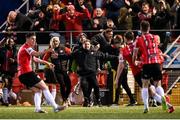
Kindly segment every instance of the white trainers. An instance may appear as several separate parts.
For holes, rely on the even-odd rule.
[[[56,113],[65,109],[67,107],[63,106],[59,106],[56,108],[54,108],[54,112]]]
[[[49,113],[47,111],[43,110],[39,109],[41,110],[37,110],[36,108],[35,113]]]

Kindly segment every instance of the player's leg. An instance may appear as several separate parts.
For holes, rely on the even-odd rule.
[[[42,92],[39,88],[33,87],[31,89],[34,93],[34,97],[35,111],[37,113],[47,113],[47,112],[41,109],[41,102]]]
[[[54,110],[54,112],[57,112],[62,110],[66,108],[62,106],[58,106],[55,101],[47,86],[42,79],[40,82],[35,85],[35,87],[37,87],[41,89],[46,99],[46,101],[47,101],[53,106]]]

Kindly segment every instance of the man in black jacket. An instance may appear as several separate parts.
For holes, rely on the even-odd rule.
[[[111,60],[114,59],[118,59],[118,57],[117,56],[105,54],[101,52],[94,50],[91,46],[90,40],[86,39],[83,43],[82,46],[84,46],[80,49],[78,49],[72,53],[70,57],[76,61],[78,68],[77,72],[80,77],[80,82],[84,97],[84,102],[85,103],[82,105],[86,107],[90,105],[90,96],[92,89],[93,88],[94,88],[94,92],[96,100],[98,105],[101,106],[101,102],[99,92],[99,87],[98,82],[96,78],[96,77],[98,66],[97,60],[107,59]],[[64,58],[61,54],[59,57],[60,59],[63,58]]]
[[[80,77],[81,86],[84,96],[84,102],[83,106],[89,106],[90,102],[90,96],[92,89],[93,88],[94,88],[94,92],[96,100],[98,105],[101,106],[101,102],[99,94],[99,87],[98,82],[96,78],[97,71],[98,67],[97,60],[108,59],[110,60],[114,59],[118,59],[118,57],[116,56],[104,54],[101,52],[94,51],[89,40],[86,40],[83,44],[83,45],[82,49],[79,50],[74,52],[72,55],[72,57],[76,60],[78,67],[78,73]]]

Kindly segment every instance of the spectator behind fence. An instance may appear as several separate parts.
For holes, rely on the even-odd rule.
[[[107,21],[107,19],[105,15],[104,14],[104,10],[101,9],[103,8],[96,8],[94,11],[93,15],[92,24],[92,29],[98,30],[103,29],[105,28]]]
[[[107,15],[106,15],[108,19],[112,19],[115,25],[117,25],[118,21],[119,12],[120,8],[125,6],[125,4],[124,0],[106,0],[105,6],[104,6],[106,9]]]
[[[79,31],[79,32],[74,32],[72,33],[73,41],[74,43],[78,42],[76,41],[76,37],[80,34],[78,33],[81,32],[82,32],[83,28],[82,27],[82,20],[88,18],[86,19],[90,19],[90,17],[91,17],[89,12],[87,8],[86,9],[84,5],[81,6],[83,10],[83,13],[77,12],[75,9],[74,5],[68,5],[67,8],[67,12],[63,14],[60,14],[59,16],[59,12],[55,10],[53,15],[53,19],[56,20],[61,20],[65,22],[66,26],[66,31]],[[66,38],[67,42],[70,42],[70,33],[68,32],[66,34]]]
[[[130,13],[132,10],[133,9],[127,9],[126,7],[122,7],[119,11],[120,15],[119,13],[117,28],[119,30],[131,30],[132,28],[132,17]]]
[[[74,0],[74,5],[77,12],[83,12],[83,10],[81,6],[84,5],[88,10],[91,16],[92,16],[93,12],[93,9],[91,4],[86,0]],[[82,21],[83,30],[87,30],[91,29],[91,20],[87,18],[83,20]]]
[[[28,31],[32,30],[33,26],[33,24],[32,20],[28,17],[19,12],[14,11],[10,11],[7,18],[7,24],[8,22],[6,30],[9,31]],[[24,39],[25,34],[23,33],[18,33],[17,36],[17,43],[24,43],[25,37]]]
[[[10,30],[15,31],[28,31],[32,29],[33,25],[31,19],[28,17],[19,12],[14,11],[10,11],[7,18],[7,23],[8,21],[9,27],[6,29]]]

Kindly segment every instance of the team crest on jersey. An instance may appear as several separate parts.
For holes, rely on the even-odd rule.
[[[60,50],[60,53],[63,53],[63,50]]]

